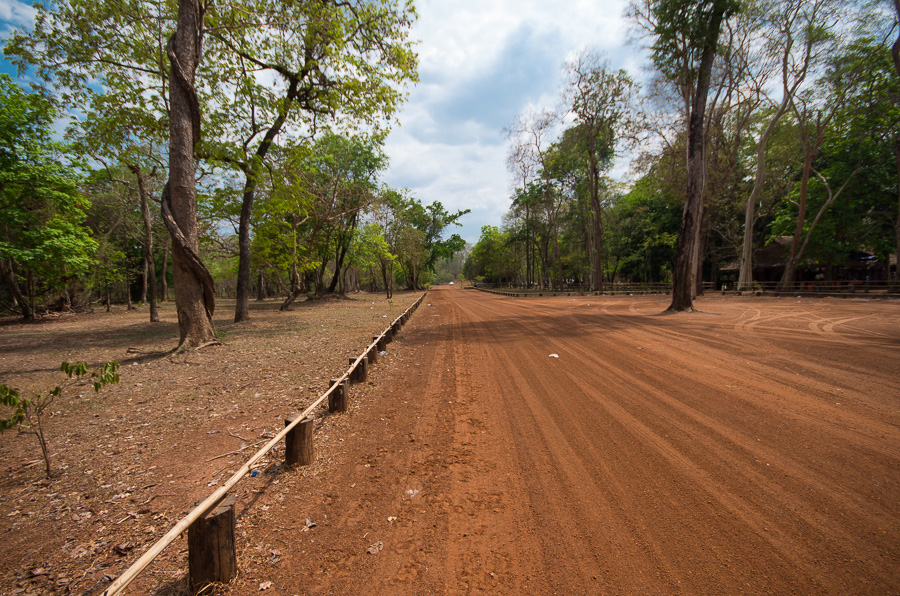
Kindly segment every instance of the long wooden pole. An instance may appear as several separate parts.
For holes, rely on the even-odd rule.
[[[222,486],[203,501],[174,526],[108,587],[101,595],[106,596],[117,596],[167,547],[185,531],[188,527],[212,508],[249,472],[251,467],[324,401],[355,369],[388,330],[375,338],[343,375],[297,417],[294,422],[287,426],[258,451],[231,477]],[[403,313],[414,310],[423,299],[424,294]],[[399,322],[403,315],[402,313],[388,328]]]

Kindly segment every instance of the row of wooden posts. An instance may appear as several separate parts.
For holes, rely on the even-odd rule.
[[[230,581],[237,573],[235,534],[235,515],[236,497],[227,493],[238,481],[249,473],[252,465],[266,454],[281,438],[285,438],[285,463],[288,467],[311,465],[315,460],[314,433],[314,419],[308,415],[327,399],[329,412],[348,412],[350,404],[349,385],[367,381],[369,367],[377,362],[379,357],[424,299],[424,293],[380,335],[373,337],[372,343],[356,358],[349,358],[349,368],[340,378],[330,380],[329,389],[301,413],[285,418],[285,428],[253,456],[225,483],[215,492],[199,504],[105,590],[103,596],[119,595],[131,581],[167,546],[187,529],[188,535],[189,578],[192,590],[196,593],[212,583]]]

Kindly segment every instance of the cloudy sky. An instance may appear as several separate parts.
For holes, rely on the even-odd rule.
[[[392,162],[386,180],[391,186],[408,188],[424,203],[439,201],[450,210],[471,209],[458,232],[469,242],[477,241],[482,225],[498,225],[509,206],[510,178],[505,165],[508,145],[502,133],[526,107],[553,107],[559,99],[564,62],[585,48],[595,48],[606,54],[613,67],[628,69],[634,77],[640,74],[641,60],[635,47],[626,46],[627,24],[622,21],[625,0],[551,2],[532,0],[416,0],[419,17],[412,34],[419,41],[420,83],[410,92],[409,101],[400,116],[401,127],[392,132],[386,146]]]
[[[467,241],[476,242],[482,225],[498,225],[509,205],[510,179],[505,166],[507,143],[502,132],[526,107],[554,107],[561,87],[563,63],[585,48],[593,48],[605,53],[612,66],[627,69],[639,79],[641,60],[637,47],[626,45],[627,24],[621,19],[626,0],[549,2],[538,0],[417,0],[418,19],[411,36],[419,41],[420,83],[410,91],[409,99],[400,116],[401,127],[395,129],[386,144],[392,165],[384,178],[392,187],[407,188],[425,204],[439,200],[448,210],[471,209],[471,213],[462,219],[463,227],[457,230]],[[29,4],[15,0],[0,0],[0,35],[15,27],[29,26],[34,16]],[[0,70],[12,72],[5,63]]]

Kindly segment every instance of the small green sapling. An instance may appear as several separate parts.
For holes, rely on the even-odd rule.
[[[20,432],[35,435],[39,441],[46,468],[47,478],[51,476],[49,453],[42,417],[43,412],[49,407],[55,398],[61,394],[63,387],[57,386],[45,394],[37,394],[31,399],[22,397],[19,390],[0,383],[0,405],[13,409],[7,418],[0,418],[0,433],[17,427]],[[91,372],[95,392],[99,392],[103,386],[119,382],[118,361],[111,361]],[[79,379],[88,373],[88,366],[86,362],[62,362],[60,369],[70,379]]]

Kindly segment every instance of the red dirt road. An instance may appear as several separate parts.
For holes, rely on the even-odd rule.
[[[249,544],[241,556],[242,573],[230,593],[298,594],[614,594],[618,595],[809,594],[900,594],[900,303],[872,301],[708,297],[697,302],[699,313],[663,315],[666,297],[509,299],[457,288],[432,291],[373,374],[348,415],[324,417],[318,463],[300,472],[282,475],[279,490],[269,490],[242,514],[240,524]],[[310,530],[301,521],[307,516],[318,525]],[[265,562],[273,550],[281,560]]]

